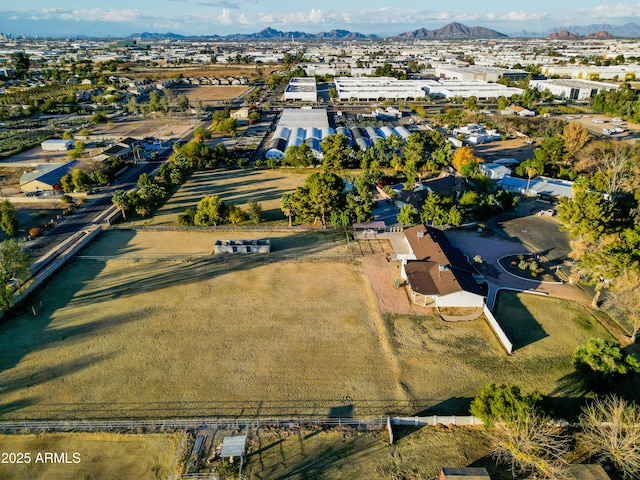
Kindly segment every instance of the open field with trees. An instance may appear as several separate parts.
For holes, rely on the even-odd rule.
[[[151,219],[146,219],[139,223],[154,225],[177,225],[177,216],[182,213],[188,208],[196,209],[198,203],[204,196],[217,195],[226,203],[233,203],[245,211],[249,202],[256,201],[262,205],[263,213],[263,220],[269,222],[277,221],[286,226],[287,220],[281,210],[281,201],[283,194],[291,192],[304,183],[307,172],[298,173],[279,170],[207,170],[195,172],[157,211]]]
[[[228,258],[202,262],[157,261],[157,256],[206,254],[220,235],[213,233],[111,231],[81,253],[82,256],[120,256],[109,262],[77,258],[34,295],[24,311],[0,325],[0,367],[4,380],[0,394],[3,418],[53,418],[272,415],[378,415],[388,412],[465,413],[470,401],[485,383],[517,382],[525,389],[572,397],[567,381],[573,371],[570,355],[591,336],[607,336],[586,310],[558,300],[526,296],[509,301],[501,299],[498,317],[516,343],[517,354],[508,358],[485,322],[446,323],[435,316],[381,316],[368,282],[357,263],[291,260],[276,256]],[[316,234],[307,235],[309,244],[297,253],[330,251],[341,246],[334,233],[324,244]],[[280,239],[295,248],[299,239],[289,236]]]
[[[0,463],[0,477],[6,480],[66,478],[104,479],[111,478],[131,478],[152,480],[159,478],[165,478],[169,475],[180,438],[180,434],[144,434],[88,433],[64,433],[0,435],[0,442],[4,452],[16,452],[29,453],[32,461],[28,464],[16,465]],[[67,453],[70,463],[36,463],[37,456],[46,452]],[[79,455],[80,462],[72,464],[76,451]]]

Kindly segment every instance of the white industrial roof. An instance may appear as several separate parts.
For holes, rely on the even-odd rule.
[[[285,127],[293,130],[298,127],[306,129],[316,128],[321,130],[330,128],[326,109],[303,109],[284,109],[278,123],[278,128]]]

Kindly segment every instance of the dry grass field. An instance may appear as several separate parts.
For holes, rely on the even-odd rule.
[[[157,210],[152,218],[135,222],[139,224],[162,225],[177,225],[177,215],[184,212],[188,208],[196,209],[198,202],[206,195],[218,195],[226,202],[232,202],[246,210],[247,204],[253,200],[262,204],[264,221],[278,221],[286,225],[288,221],[280,209],[281,199],[284,194],[292,191],[297,187],[302,185],[309,172],[288,172],[281,170],[216,170],[197,172],[169,198],[163,206]]]
[[[65,268],[31,299],[38,316],[28,312],[0,326],[0,368],[4,380],[0,388],[1,415],[27,418],[132,416],[143,417],[274,414],[301,411],[326,415],[338,410],[345,415],[345,399],[367,399],[395,401],[402,398],[380,328],[382,324],[373,297],[359,268],[349,263],[332,262],[268,261],[237,259],[201,263],[109,261],[105,262],[78,259]],[[159,244],[172,251],[179,250],[188,234],[176,234],[171,238],[125,231],[109,235],[83,253],[114,254],[156,252]],[[197,252],[211,248],[213,236],[200,235],[204,246],[184,248]],[[149,250],[130,236],[148,236]]]
[[[247,86],[217,86],[213,85],[207,86],[192,86],[185,85],[174,88],[177,93],[186,95],[191,105],[195,105],[200,100],[205,106],[209,103],[225,100],[232,100],[245,92],[250,88]]]
[[[185,77],[201,77],[206,76],[223,77],[227,77],[231,76],[236,77],[245,76],[250,79],[256,78],[262,75],[266,76],[279,69],[280,65],[272,65],[266,64],[245,66],[233,64],[212,64],[195,67],[172,67],[168,68],[164,67],[150,68],[151,67],[135,68],[127,75],[135,79],[142,79],[150,77],[156,80],[174,78],[181,73]]]
[[[7,480],[89,479],[93,480],[112,479],[166,479],[169,474],[179,442],[179,434],[147,434],[143,435],[106,433],[65,433],[0,435],[0,443],[3,452],[30,452],[31,463],[22,465],[0,464],[0,478]],[[67,453],[71,461],[74,451],[80,454],[80,463],[57,464],[36,462],[37,456],[46,452]]]
[[[194,122],[192,116],[181,116],[175,115],[171,119],[165,118],[156,118],[124,117],[121,121],[95,125],[90,128],[93,138],[120,138],[129,136],[131,137],[140,138],[152,136],[158,138],[177,138],[186,135],[189,131],[199,126],[199,122]]]
[[[388,432],[359,432],[349,429],[316,430],[311,428],[294,431],[275,430],[271,431],[260,430],[249,438],[247,462],[243,472],[249,480],[284,478],[295,480],[310,479],[341,479],[372,478],[387,480],[403,478],[420,479],[437,479],[442,466],[458,467],[471,466],[485,466],[496,480],[503,477],[497,476],[492,460],[488,457],[489,449],[482,429],[435,427],[426,427],[418,430],[410,429],[396,431],[397,442],[390,446]]]

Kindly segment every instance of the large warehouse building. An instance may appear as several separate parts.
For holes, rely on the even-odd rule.
[[[382,99],[404,100],[425,98],[426,93],[423,89],[426,81],[416,80],[400,80],[390,77],[360,77],[356,78],[348,77],[337,77],[333,80],[340,100],[355,100],[376,101]]]
[[[484,82],[479,80],[444,80],[440,81],[434,80],[399,80],[389,77],[351,78],[347,77],[338,77],[334,79],[339,100],[359,100],[374,101],[386,99],[395,100],[406,100],[423,98],[428,95],[435,97],[449,98],[459,96],[463,98],[474,96],[480,99],[504,96],[508,98],[516,94],[523,94],[523,89],[508,87],[501,84]]]
[[[277,125],[276,129],[265,154],[265,158],[284,158],[285,153],[287,148],[291,146],[298,146],[305,142],[311,149],[316,158],[322,158],[322,152],[320,146],[320,141],[327,136],[334,134],[336,132],[329,125],[328,117],[326,109],[320,109],[303,108],[299,109],[284,109]]]
[[[466,81],[453,80],[449,81],[440,81],[438,82],[432,81],[424,87],[428,94],[433,97],[449,98],[456,97],[468,98],[473,96],[479,99],[496,98],[503,96],[509,98],[514,95],[520,95],[524,93],[523,89],[509,87],[496,83],[489,83],[478,80]]]
[[[289,100],[313,102],[317,102],[317,87],[315,78],[301,77],[293,77],[290,81],[285,90],[284,95],[284,101]]]
[[[439,78],[466,81],[479,80],[487,82],[496,82],[503,78],[513,81],[525,80],[529,74],[525,70],[519,69],[508,69],[496,67],[476,66],[477,65],[463,66],[455,66],[437,66],[435,69],[436,74]]]
[[[552,79],[550,80],[531,80],[529,84],[530,88],[535,88],[540,91],[549,90],[555,97],[575,100],[582,100],[590,98],[602,91],[619,89],[618,85],[608,83],[584,80],[566,79]]]
[[[410,134],[408,130],[402,126],[393,127],[385,126],[378,128],[370,126],[363,128],[353,125],[348,127],[340,126],[335,130],[329,127],[327,112],[325,109],[315,109],[304,108],[300,109],[284,109],[272,138],[268,145],[265,157],[283,159],[287,148],[305,143],[310,147],[314,156],[319,159],[323,158],[320,142],[329,135],[338,134],[344,135],[352,145],[364,150],[375,144],[379,140],[383,140],[394,135],[406,141]]]

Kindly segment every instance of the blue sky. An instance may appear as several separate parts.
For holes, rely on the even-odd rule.
[[[195,35],[241,33],[255,32],[269,26],[283,31],[298,30],[314,33],[340,28],[363,33],[390,35],[422,27],[437,28],[456,20],[469,26],[483,26],[507,33],[524,31],[542,31],[559,26],[605,23],[620,25],[629,22],[640,23],[640,2],[612,3],[605,0],[538,0],[534,2],[518,2],[503,0],[454,0],[435,2],[408,0],[402,2],[386,0],[173,0],[115,0],[96,2],[87,2],[64,0],[24,0],[5,2],[0,7],[0,32],[16,35],[67,36],[81,35],[100,36],[123,36],[138,32],[170,32]]]

